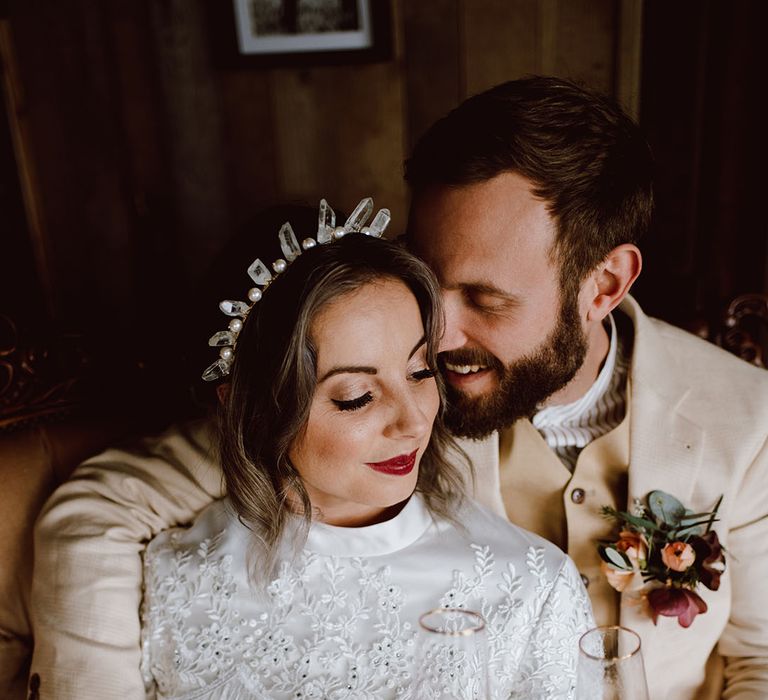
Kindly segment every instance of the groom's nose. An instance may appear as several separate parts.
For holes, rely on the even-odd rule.
[[[464,329],[464,306],[461,293],[455,290],[447,291],[443,290],[443,296],[445,319],[445,325],[444,332],[439,344],[439,352],[457,349],[466,345],[468,338]]]

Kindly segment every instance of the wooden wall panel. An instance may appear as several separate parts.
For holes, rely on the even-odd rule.
[[[465,76],[465,84],[462,88],[462,98],[479,92],[501,82],[541,71],[540,64],[540,18],[541,4],[535,0],[463,0],[461,21],[463,29],[463,61]]]
[[[430,2],[403,2],[403,28],[405,44],[405,76],[407,145],[411,148],[417,139],[430,125],[457,105],[464,95],[464,71],[459,8],[460,0],[434,0]]]
[[[710,1],[688,0],[671,5],[659,0],[646,1],[642,121],[656,159],[656,211],[652,228],[643,243],[645,269],[637,289],[637,296],[651,313],[681,325],[697,321],[700,328],[718,329],[720,313],[736,295],[768,291],[768,244],[763,201],[768,146],[760,90],[754,88],[763,81],[764,28],[768,20],[768,6],[764,3],[742,3],[732,6]]]
[[[328,112],[328,133],[336,136],[333,150],[328,152],[323,172],[328,173],[328,166],[336,171],[335,177],[339,192],[337,201],[349,211],[361,197],[370,194],[379,205],[386,205],[393,213],[392,231],[402,228],[406,203],[405,186],[402,177],[402,163],[404,158],[403,99],[398,64],[380,64],[370,67],[369,80],[348,70],[348,82],[342,82],[342,95],[338,103],[345,116],[344,128],[337,127],[335,109]],[[333,86],[328,83],[326,94],[332,94]]]
[[[460,12],[464,74],[463,96],[471,95],[501,82],[531,74],[551,74],[571,78],[607,93],[613,93],[615,86],[616,48],[618,43],[616,34],[618,6],[615,0],[481,0],[475,1],[463,0]]]
[[[120,141],[113,109],[116,87],[110,72],[112,47],[104,30],[103,4],[86,0],[64,4],[35,1],[11,5],[10,19],[25,96],[32,157],[35,161],[39,194],[48,233],[51,287],[50,303],[55,316],[67,315],[81,325],[116,308],[131,308],[133,285],[131,214],[122,180],[123,170],[117,145]]]
[[[156,72],[155,49],[153,36],[149,29],[151,22],[149,8],[143,3],[132,0],[112,0],[110,7],[112,14],[104,26],[112,46],[112,79],[117,87],[115,94],[117,101],[112,108],[122,136],[119,146],[123,152],[121,156],[128,166],[125,177],[129,179],[129,186],[139,214],[144,215],[151,204],[152,195],[165,187],[169,176],[164,135],[163,112],[159,82],[154,79]]]
[[[298,72],[286,70],[277,70],[269,77],[273,102],[272,107],[275,128],[276,168],[275,172],[278,190],[281,195],[292,200],[311,200],[321,188],[327,188],[329,202],[337,200],[339,195],[335,165],[337,159],[341,157],[333,148],[338,136],[328,131],[329,122],[337,117],[338,112],[346,111],[343,100],[338,100],[336,91],[326,95],[327,79],[322,70]],[[341,86],[334,81],[337,90]]]
[[[19,313],[41,318],[53,316],[50,246],[45,223],[35,160],[32,152],[25,96],[16,58],[16,51],[9,23],[4,17],[0,22],[0,70],[2,74],[2,113],[0,117],[0,210],[2,214],[1,242],[5,263],[0,268],[0,312],[15,316],[20,323]]]
[[[300,73],[276,70],[272,78],[272,85],[279,191],[286,198],[314,202],[324,195],[334,206],[350,210],[362,195],[370,194],[380,204],[385,204],[397,212],[404,207],[404,187],[400,181],[403,152],[402,107],[398,76],[393,67],[376,65],[363,68],[320,68]]]
[[[285,198],[313,203],[323,196],[336,207],[350,211],[361,197],[371,195],[378,206],[386,206],[393,211],[393,230],[403,224],[406,196],[402,175],[405,142],[402,63],[397,45],[395,61],[367,65],[322,67],[298,71],[286,69],[274,70],[270,78],[275,139],[278,192]],[[396,43],[400,34],[396,31]]]
[[[614,88],[615,97],[633,119],[639,122],[642,69],[642,28],[643,22],[644,0],[619,0],[616,51],[616,64]]]
[[[615,52],[616,39],[614,33],[617,18],[616,13],[617,8],[614,0],[560,0],[557,4],[555,62],[553,74],[571,78],[606,93],[612,93],[614,86]]]
[[[227,178],[227,190],[231,221],[235,228],[250,220],[258,209],[279,199],[280,194],[277,171],[277,153],[273,120],[273,99],[269,71],[219,70],[217,76],[222,125],[223,168]]]
[[[391,0],[394,53],[389,61],[371,64],[278,69],[222,67],[211,54],[211,28],[207,11],[218,6],[205,0],[75,0],[66,4],[35,0],[10,0],[9,24],[18,52],[32,164],[38,171],[36,194],[49,237],[44,250],[51,263],[49,298],[59,319],[71,325],[103,324],[113,309],[121,309],[120,318],[146,320],[152,302],[193,284],[229,236],[267,204],[288,199],[314,202],[324,195],[338,208],[350,210],[361,196],[368,195],[393,211],[393,233],[403,229],[408,194],[402,180],[402,163],[417,136],[465,97],[504,80],[531,73],[554,73],[579,78],[598,88],[632,90],[616,73],[631,75],[625,54],[638,21],[636,0]]]
[[[186,280],[193,280],[202,273],[232,227],[230,222],[224,152],[222,107],[218,87],[218,77],[210,61],[208,37],[205,32],[205,14],[200,3],[183,0],[168,0],[162,3],[150,3],[157,65],[160,78],[163,110],[166,116],[164,132],[171,175],[175,230],[166,234],[177,236],[173,243]]]

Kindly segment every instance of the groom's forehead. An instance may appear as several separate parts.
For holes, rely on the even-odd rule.
[[[548,222],[539,217],[523,216],[517,217],[515,211],[484,212],[481,216],[474,217],[471,206],[464,210],[454,202],[439,197],[414,200],[405,241],[410,250],[424,260],[431,268],[444,288],[492,286],[507,293],[513,292],[519,287],[549,281],[559,273],[559,267],[553,259],[551,252],[554,241],[554,233]]]

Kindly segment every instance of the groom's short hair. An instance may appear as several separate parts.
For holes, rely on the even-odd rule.
[[[653,207],[651,152],[638,126],[609,98],[561,78],[533,77],[506,82],[468,99],[432,126],[419,140],[406,164],[405,176],[417,198],[421,191],[435,185],[468,185],[483,182],[505,172],[516,172],[532,182],[535,194],[543,199],[557,224],[554,252],[560,264],[561,283],[580,283],[618,244],[638,242],[649,225]]]

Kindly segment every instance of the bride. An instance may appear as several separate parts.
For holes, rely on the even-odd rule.
[[[220,308],[232,318],[228,329],[210,339],[222,349],[206,378],[230,375],[220,392],[219,449],[228,496],[205,509],[190,528],[165,531],[152,541],[146,552],[142,666],[148,698],[415,698],[419,616],[435,607],[472,610],[483,616],[488,638],[487,664],[493,697],[570,698],[573,694],[578,637],[592,624],[588,600],[573,563],[557,547],[484,510],[463,495],[466,474],[440,418],[441,386],[434,365],[442,324],[439,290],[428,267],[400,247],[376,237],[387,223],[384,211],[360,234],[366,199],[343,228],[334,228],[322,201],[318,240],[306,239],[300,247],[288,224],[279,232],[285,259],[273,263],[274,274],[258,260],[248,270],[256,285],[248,292],[249,303],[225,301]],[[471,693],[471,683],[458,689],[449,663],[436,674],[449,698]]]

